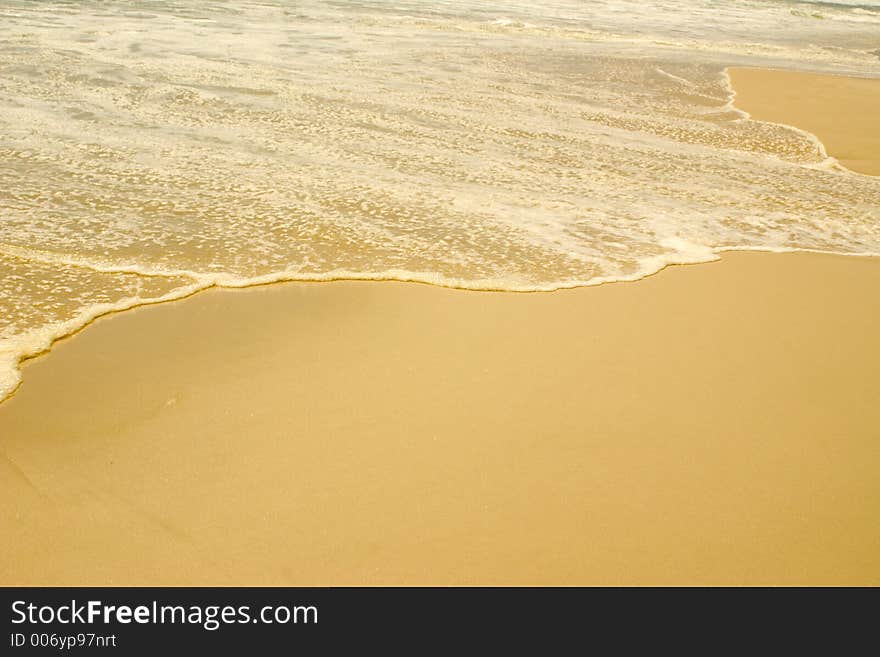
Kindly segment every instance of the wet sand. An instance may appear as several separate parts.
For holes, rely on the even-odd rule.
[[[643,281],[543,294],[472,293],[414,284],[354,282],[278,285],[235,291],[211,290],[182,301],[104,317],[25,366],[23,385],[0,412],[0,584],[880,584],[880,275],[880,259],[804,254],[728,253],[717,263],[668,269]],[[863,130],[855,115],[819,131],[832,153],[852,168],[873,166],[875,141],[843,135]],[[759,117],[756,98],[744,83],[736,101]],[[856,107],[846,80],[832,96],[840,107]]]
[[[871,175],[880,175],[880,84],[880,80],[833,76],[776,70],[733,68],[728,70],[736,93],[734,104],[739,108],[748,112],[754,119],[792,125],[817,135],[825,146],[827,153],[851,170]]]
[[[880,279],[880,259],[735,253],[714,264],[672,268],[644,281],[547,294],[472,293],[412,284],[381,283],[286,284],[242,291],[212,291],[178,302],[105,318],[29,365],[21,391],[0,407],[3,483],[0,582],[41,584],[540,584],[785,584],[880,583],[880,435],[880,348]]]

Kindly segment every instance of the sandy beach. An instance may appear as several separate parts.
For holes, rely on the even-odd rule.
[[[287,284],[234,292],[212,291],[183,302],[149,308],[104,319],[27,367],[23,389],[0,409],[4,461],[2,582],[49,584],[469,584],[831,584],[880,583],[878,395],[880,300],[864,291],[880,288],[880,260],[806,255],[730,254],[719,263],[668,270],[645,281],[549,294],[470,293],[420,285],[388,283]]]
[[[381,282],[290,283],[239,290],[210,290],[185,300],[107,316],[25,365],[22,388],[0,407],[0,584],[220,585],[465,584],[880,584],[880,380],[880,259],[815,254],[726,253],[719,262],[667,269],[645,280],[549,293],[477,293],[416,284]],[[878,82],[818,77],[807,95],[801,74],[733,70],[738,105],[759,117],[815,130],[835,157],[855,171],[877,173],[880,136],[866,109],[879,101]]]

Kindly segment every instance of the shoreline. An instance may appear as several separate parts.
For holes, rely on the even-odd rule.
[[[188,293],[185,303],[155,302],[101,315],[22,362],[25,380],[0,405],[0,539],[0,585],[36,585],[703,584],[880,585],[880,495],[875,484],[880,465],[879,398],[880,259],[872,256],[733,249],[696,268],[668,265],[627,285],[592,285],[538,294],[473,293],[429,283],[392,281],[270,282],[238,289],[213,286]],[[867,139],[854,162],[870,166],[880,154]]]
[[[769,121],[807,132],[814,136],[827,154],[849,171],[866,175],[880,175],[880,133],[858,123],[856,129],[858,140],[868,135],[869,141],[852,146],[852,128],[843,129],[835,122],[814,124],[811,104],[816,98],[799,80],[814,82],[817,78],[825,85],[843,85],[847,92],[850,85],[857,85],[855,113],[864,115],[865,107],[880,114],[880,79],[862,78],[798,72],[787,70],[728,66],[724,70],[732,91],[731,106],[757,120]],[[712,248],[714,259],[666,262],[657,270],[628,278],[600,279],[544,289],[524,290],[462,285],[429,280],[412,275],[402,276],[359,276],[350,272],[310,278],[270,276],[264,281],[236,283],[206,280],[200,281],[193,274],[193,284],[178,296],[171,292],[166,298],[120,302],[120,307],[99,310],[85,319],[73,318],[63,324],[75,327],[32,339],[36,346],[28,348],[25,354],[10,352],[6,360],[16,365],[6,370],[13,373],[5,383],[0,377],[0,406],[12,398],[23,384],[23,369],[29,362],[49,354],[57,342],[73,337],[102,318],[137,308],[184,300],[212,288],[238,289],[292,282],[322,282],[355,281],[415,283],[469,291],[514,293],[551,292],[616,283],[641,281],[674,266],[711,263],[732,252],[779,253],[816,253],[854,257],[880,257],[878,253],[855,253],[847,254],[801,249],[778,249],[734,246]],[[859,158],[849,160],[836,151],[837,141],[841,133],[851,135],[844,141],[848,149],[858,149]],[[819,126],[821,134],[806,130],[802,122]],[[825,141],[829,134],[834,140],[836,149],[831,149]],[[819,113],[827,113],[827,98]],[[778,89],[784,89],[788,98],[781,98]],[[792,122],[791,113],[798,121],[797,126]]]
[[[187,291],[180,296],[135,302],[130,305],[100,311],[81,323],[75,320],[68,321],[77,327],[50,339],[48,344],[19,358],[15,370],[18,378],[8,392],[0,396],[0,405],[11,399],[24,384],[23,371],[31,362],[49,356],[56,345],[73,338],[101,320],[134,310],[171,303],[183,302],[201,293],[213,290],[233,291],[287,284],[321,284],[345,282],[382,283],[397,283],[421,285],[472,293],[527,295],[534,294],[550,294],[572,290],[619,284],[633,284],[661,274],[669,268],[699,266],[719,261],[728,253],[785,254],[803,254],[850,258],[879,258],[880,254],[870,253],[839,253],[806,249],[778,249],[751,247],[720,247],[712,250],[716,258],[689,262],[669,262],[652,272],[632,278],[602,279],[595,282],[550,288],[529,290],[482,288],[473,288],[437,283],[424,280],[396,278],[350,277],[332,277],[324,279],[305,279],[288,278],[236,285],[213,283]]]
[[[880,175],[880,131],[873,130],[864,116],[874,109],[880,116],[880,79],[797,72],[781,69],[751,68],[728,66],[723,70],[732,89],[731,106],[757,120],[774,122],[811,133],[827,153],[850,172],[875,176]],[[193,279],[193,285],[179,295],[172,293],[167,298],[121,302],[121,307],[100,310],[85,319],[74,318],[64,323],[75,327],[33,338],[36,346],[28,348],[24,355],[10,351],[6,361],[17,364],[7,370],[13,373],[5,383],[0,377],[0,406],[12,398],[23,385],[23,370],[31,361],[49,355],[57,342],[76,336],[102,318],[142,307],[181,301],[212,288],[239,289],[293,282],[322,282],[355,281],[415,283],[469,291],[514,293],[551,292],[616,283],[637,282],[658,274],[670,267],[715,262],[726,253],[746,252],[763,253],[817,253],[850,257],[880,257],[879,253],[855,253],[847,254],[800,249],[779,249],[748,247],[718,247],[711,250],[715,257],[711,259],[690,261],[669,261],[655,271],[629,278],[601,279],[545,289],[521,290],[450,284],[410,276],[358,276],[349,272],[310,278],[270,276],[266,280],[237,284],[226,282]],[[861,117],[862,122],[844,129],[835,121],[816,121],[812,108],[817,98],[805,80],[813,84],[818,80],[824,85],[842,85],[849,101],[853,96],[851,86],[857,87],[851,113]],[[858,149],[858,157],[849,159],[836,150],[838,141],[848,149]],[[819,115],[835,115],[828,111],[828,103],[835,104],[833,93],[830,98],[820,99]],[[807,129],[804,124],[819,128],[819,133]],[[859,143],[853,144],[853,131]],[[829,148],[827,138],[835,145]]]
[[[880,116],[880,79],[832,75],[777,69],[734,67],[726,68],[734,94],[732,100],[734,107],[747,113],[752,119],[785,125],[814,135],[824,148],[827,155],[836,159],[844,168],[859,174],[880,176],[880,133],[871,117]],[[842,127],[840,120],[845,113],[847,125]]]

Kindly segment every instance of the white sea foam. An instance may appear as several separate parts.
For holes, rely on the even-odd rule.
[[[469,0],[316,2],[70,2],[63,5],[0,0],[0,340],[0,399],[19,385],[18,363],[108,312],[174,299],[211,286],[239,287],[278,281],[379,280],[414,281],[474,290],[541,291],[640,279],[668,265],[711,261],[724,250],[811,251],[856,255],[880,254],[880,180],[844,170],[814,135],[790,126],[754,121],[736,105],[726,66],[755,65],[876,76],[880,13],[859,5],[775,1],[597,2],[504,3],[504,8]],[[827,21],[801,16],[817,10]]]
[[[20,383],[21,379],[19,368],[21,361],[47,351],[55,341],[78,331],[99,317],[115,312],[119,312],[141,306],[180,299],[190,295],[205,287],[201,285],[196,284],[152,299],[136,297],[122,299],[114,303],[106,303],[80,307],[73,316],[64,321],[48,323],[18,334],[9,339],[0,340],[0,401],[4,400],[14,392]]]

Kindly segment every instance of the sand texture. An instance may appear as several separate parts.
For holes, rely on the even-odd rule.
[[[182,302],[124,313],[100,321],[26,367],[24,387],[0,409],[2,583],[59,584],[661,584],[880,584],[880,403],[880,294],[880,260],[812,255],[728,254],[720,263],[672,268],[641,282],[545,294],[473,293],[413,284],[377,283],[288,284],[240,291],[211,291]]]

